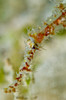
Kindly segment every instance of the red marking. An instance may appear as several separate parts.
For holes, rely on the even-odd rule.
[[[66,15],[66,12],[62,12],[62,15]]]
[[[23,69],[25,66],[24,67],[19,70],[22,71],[23,71]]]
[[[31,35],[30,36],[34,38],[36,43],[41,43],[44,37],[44,34],[40,33],[36,34],[38,35],[33,35],[35,34]]]
[[[61,18],[62,20],[62,16],[63,18],[66,14],[66,12],[62,12],[62,15],[53,22],[54,24],[58,25],[62,23]]]
[[[29,53],[33,55],[33,52]]]
[[[45,29],[45,31],[44,35],[47,36],[50,34],[50,30],[48,25]]]
[[[59,25],[61,22],[61,16],[53,22],[54,24]]]
[[[16,92],[15,87],[14,89],[13,87],[12,92]]]
[[[17,77],[17,79],[16,77],[17,81],[21,82],[21,77]]]
[[[35,38],[35,40],[37,43],[41,43],[44,37],[44,34],[40,33],[39,32]]]
[[[8,87],[13,88],[15,86],[10,86]]]
[[[22,74],[20,74],[20,78],[22,78]]]
[[[32,49],[30,52],[29,50],[29,54],[32,54],[33,55]]]
[[[25,63],[27,68],[30,66],[27,62]]]
[[[19,83],[15,83],[14,86],[17,86],[18,84]]]
[[[32,60],[28,57],[27,59],[30,61]]]
[[[24,68],[21,70],[32,71],[26,67],[22,67]]]
[[[15,78],[18,80],[21,78],[19,77]]]
[[[54,35],[54,28],[51,23],[50,25],[48,25],[45,29],[44,35],[47,36],[51,34]]]
[[[22,79],[22,74],[20,74],[20,76],[15,79],[19,80],[21,77]]]
[[[29,57],[31,58],[32,59],[33,59],[33,55]]]

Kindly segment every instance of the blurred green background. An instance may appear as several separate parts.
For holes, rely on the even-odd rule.
[[[51,14],[52,16],[52,11],[54,8],[55,4],[54,0],[0,0],[0,89],[1,87],[0,91],[2,91],[1,89],[5,86],[6,86],[11,83],[7,80],[7,76],[11,77],[11,78],[15,79],[16,73],[18,73],[18,70],[20,66],[23,61],[25,48],[25,43],[28,38],[28,34],[27,33],[32,30],[35,31],[38,26],[42,26],[41,25]],[[42,49],[39,53],[36,54],[36,58],[34,58],[33,63],[34,68],[38,68],[36,69],[35,70],[35,79],[34,88],[36,92],[35,94],[37,95],[37,100],[66,100],[66,79],[66,45],[66,31],[65,29],[61,29],[55,36],[56,37],[51,37],[48,39],[43,43],[43,47],[47,49],[45,50]],[[0,93],[0,100],[10,100],[10,95],[5,98],[6,95],[1,92]],[[11,100],[14,100],[13,95],[11,95]],[[11,76],[10,70],[13,72],[13,76]],[[62,0],[57,0],[57,3],[61,1]],[[9,71],[10,74],[6,73]],[[9,67],[10,65],[10,69],[8,68],[6,68]],[[39,83],[39,84],[37,83],[38,81]],[[30,90],[33,91],[33,90],[34,89]],[[34,100],[36,99],[34,98],[33,98]],[[6,70],[4,69],[7,69],[7,71]],[[45,64],[46,62],[46,66]],[[50,70],[51,68],[51,72]],[[53,70],[53,74],[52,72]],[[45,79],[45,83],[44,81]],[[53,58],[54,57],[56,58]]]

